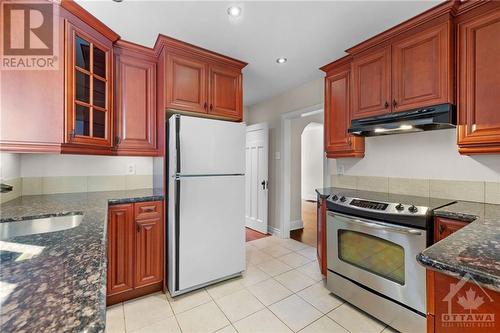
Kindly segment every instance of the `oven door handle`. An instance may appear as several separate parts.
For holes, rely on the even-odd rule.
[[[405,234],[416,235],[421,235],[422,233],[420,230],[403,227],[393,226],[388,226],[388,225],[375,222],[370,222],[340,214],[335,214],[331,212],[327,212],[329,216],[334,217],[337,215],[346,218],[346,222],[356,225],[362,225],[371,228],[381,230],[391,231]]]

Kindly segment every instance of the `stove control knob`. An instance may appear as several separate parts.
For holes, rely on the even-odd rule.
[[[404,210],[404,205],[400,203],[397,205],[395,206],[397,207],[395,207],[397,211],[401,211]]]
[[[341,202],[345,202],[347,200],[345,196],[342,196],[340,199]]]
[[[332,198],[333,201],[337,201],[338,200],[338,196],[337,195],[333,195]]]
[[[417,213],[418,209],[416,206],[413,205],[409,207],[408,210],[412,213]]]

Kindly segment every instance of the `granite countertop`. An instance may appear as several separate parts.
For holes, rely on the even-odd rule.
[[[470,222],[470,224],[431,246],[418,255],[417,260],[424,266],[445,274],[457,277],[469,274],[477,282],[487,288],[500,292],[500,205],[466,202],[460,202],[435,210],[433,215]]]
[[[0,241],[0,303],[0,332],[37,332],[48,331],[67,332],[72,331],[103,332],[105,327],[106,289],[106,227],[108,204],[115,204],[144,201],[163,200],[162,192],[151,189],[138,190],[25,196],[0,205],[0,223],[14,222],[41,217],[78,214],[83,214],[82,222],[74,228],[61,231],[13,237]]]

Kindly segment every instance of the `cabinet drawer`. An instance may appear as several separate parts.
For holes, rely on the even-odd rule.
[[[141,219],[147,219],[156,218],[161,216],[162,206],[162,202],[160,201],[152,201],[150,202],[143,202],[135,203],[135,207],[134,211],[136,220]]]

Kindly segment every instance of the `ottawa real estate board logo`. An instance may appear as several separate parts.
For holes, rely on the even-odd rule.
[[[58,51],[59,49],[59,4],[53,1],[34,1],[0,0],[1,4],[0,8],[1,26],[1,37],[0,70],[57,70],[59,65]]]
[[[450,328],[460,328],[468,332],[470,328],[474,330],[481,329],[495,329],[495,313],[491,312],[492,307],[494,300],[483,287],[473,279],[470,274],[466,274],[456,283],[451,283],[449,287],[449,291],[442,301],[447,303],[447,311],[441,314],[441,320],[442,326]]]

